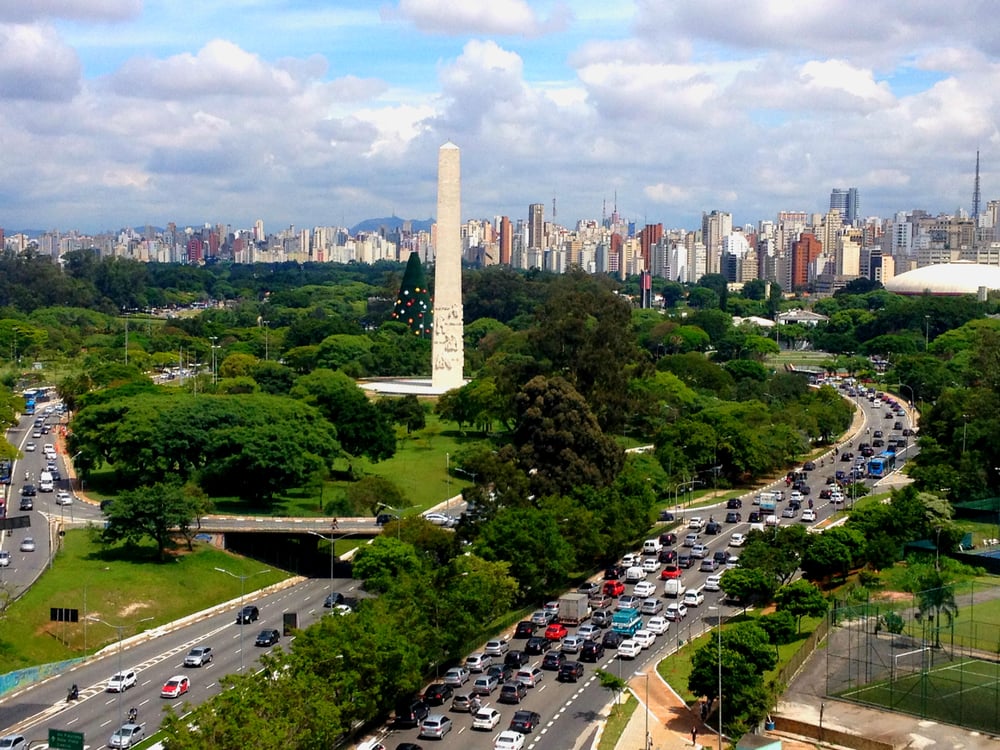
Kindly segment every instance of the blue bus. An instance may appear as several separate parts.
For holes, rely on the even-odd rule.
[[[870,458],[868,462],[868,473],[871,478],[880,478],[885,476],[895,469],[896,454],[890,451],[886,451],[877,456]]]

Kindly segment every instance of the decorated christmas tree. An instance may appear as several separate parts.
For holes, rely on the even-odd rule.
[[[432,303],[423,268],[417,252],[412,252],[409,257],[400,288],[391,317],[406,324],[412,333],[418,336],[430,338],[432,334]]]

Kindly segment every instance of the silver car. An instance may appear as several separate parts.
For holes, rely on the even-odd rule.
[[[141,741],[144,737],[144,730],[141,725],[129,723],[122,726],[112,734],[108,742],[109,748],[130,748]]]

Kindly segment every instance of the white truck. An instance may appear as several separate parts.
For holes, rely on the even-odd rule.
[[[681,578],[667,579],[664,584],[664,596],[672,598],[681,598],[685,594],[686,588],[682,582]]]
[[[591,608],[588,595],[581,593],[568,593],[560,597],[558,603],[558,621],[563,624],[573,626],[581,624],[591,616]]]

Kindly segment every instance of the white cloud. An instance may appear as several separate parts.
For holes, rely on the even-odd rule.
[[[0,24],[0,97],[8,99],[41,100],[68,99],[77,93],[80,83],[81,70],[79,60],[75,52],[64,44],[51,27],[16,24]]]
[[[0,22],[23,22],[44,19],[66,19],[80,21],[121,21],[137,17],[142,10],[142,0],[11,0],[0,4]]]
[[[524,0],[465,0],[458,2],[451,0],[401,0],[395,13],[414,24],[417,28],[425,32],[447,34],[492,34],[526,36],[534,36],[564,29],[571,15],[566,5],[559,4],[548,18],[543,18]],[[387,18],[393,14],[387,10]]]

